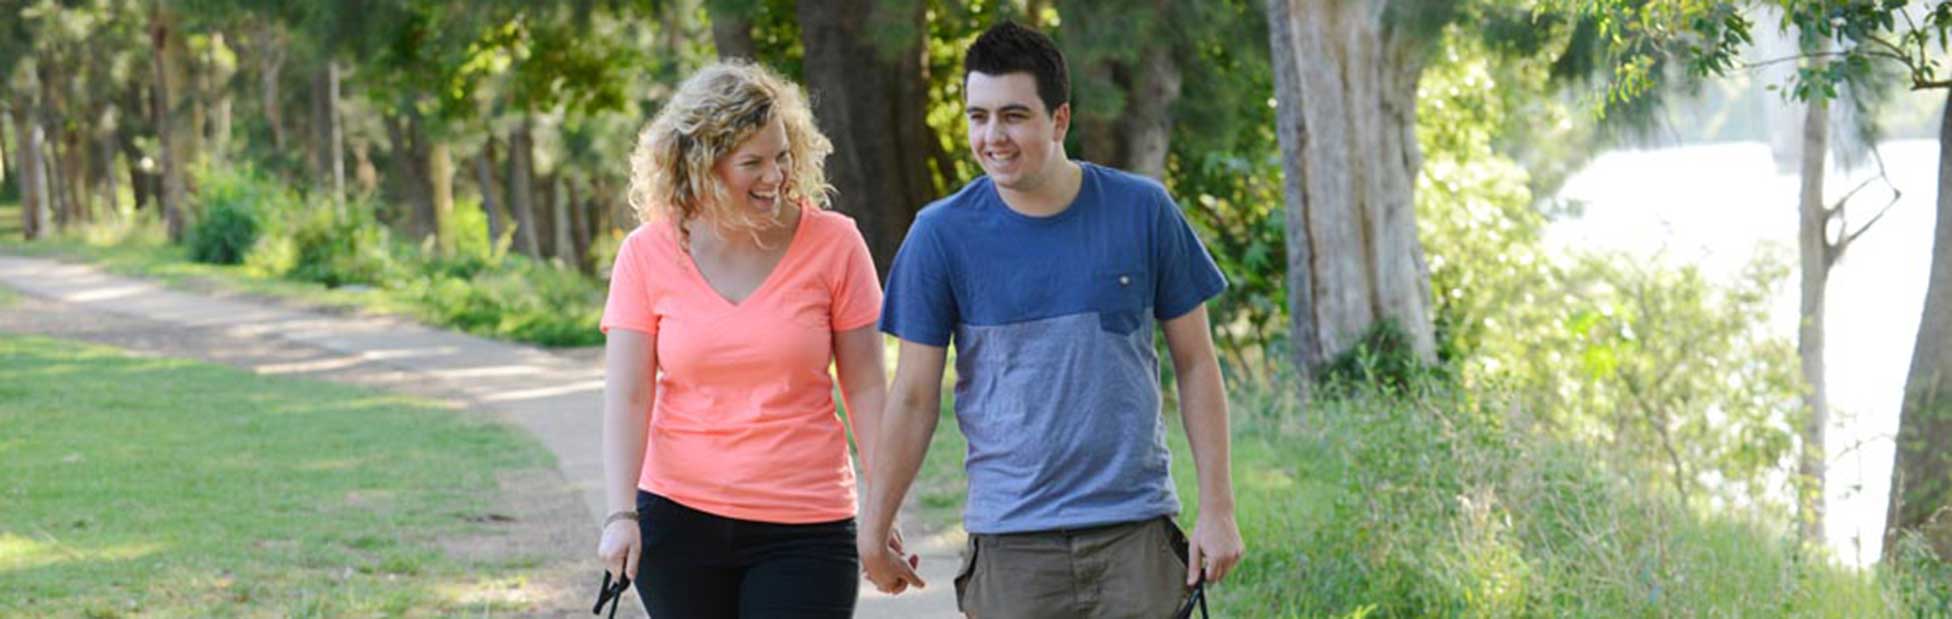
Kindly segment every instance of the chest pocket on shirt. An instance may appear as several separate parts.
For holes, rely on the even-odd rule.
[[[1102,330],[1109,333],[1122,336],[1132,334],[1142,323],[1149,291],[1149,284],[1143,271],[1135,268],[1119,268],[1096,270],[1090,283],[1093,307],[1098,313]]]

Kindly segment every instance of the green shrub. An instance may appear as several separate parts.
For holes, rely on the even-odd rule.
[[[410,282],[403,282],[399,290],[409,298],[427,320],[482,335],[557,346],[600,345],[603,336],[597,329],[605,289],[597,282],[578,272],[516,256],[507,256],[495,261],[463,256],[422,262]]]
[[[185,242],[191,261],[228,265],[241,263],[260,237],[262,225],[258,213],[261,204],[277,200],[283,190],[255,173],[248,165],[236,168],[204,169],[198,171],[200,214],[186,233]]]
[[[349,215],[340,216],[324,204],[298,217],[293,228],[287,231],[292,244],[293,262],[285,276],[296,280],[314,282],[330,287],[357,285],[380,286],[401,273],[389,231],[381,224],[371,218],[369,209],[349,208]]]

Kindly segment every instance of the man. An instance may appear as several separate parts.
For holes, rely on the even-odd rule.
[[[1231,490],[1226,402],[1203,303],[1225,289],[1225,280],[1161,184],[1143,177],[1067,158],[1062,144],[1071,118],[1064,58],[1047,36],[1010,22],[991,27],[969,48],[965,62],[965,99],[970,148],[987,175],[920,212],[890,271],[880,328],[902,340],[857,544],[867,576],[884,593],[926,585],[902,558],[890,524],[920,465],[936,425],[947,344],[957,346],[956,416],[968,443],[969,496],[964,519],[970,537],[956,585],[960,609],[974,617],[1168,617],[1196,582],[1222,579],[1243,554]],[[1199,514],[1189,549],[1172,518],[1180,509],[1169,471],[1153,325],[1162,324],[1176,373],[1183,417],[1199,481]]]

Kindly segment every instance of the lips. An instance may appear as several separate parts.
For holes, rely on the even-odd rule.
[[[1009,168],[1014,166],[1021,158],[1021,153],[1010,153],[1006,154],[994,153],[989,153],[983,157],[988,166],[995,168]]]

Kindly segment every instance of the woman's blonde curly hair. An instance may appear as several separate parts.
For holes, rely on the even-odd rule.
[[[632,156],[628,200],[641,222],[670,221],[682,231],[685,221],[698,217],[724,231],[754,233],[776,223],[747,209],[737,208],[714,171],[714,164],[778,118],[784,122],[789,158],[779,196],[790,204],[810,203],[825,208],[832,188],[826,181],[821,165],[834,148],[817,127],[803,91],[784,77],[761,65],[736,60],[718,62],[702,69],[686,80],[639,136]]]

